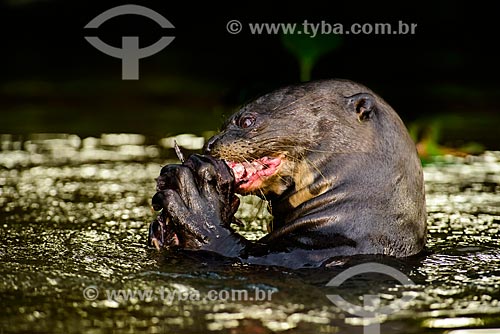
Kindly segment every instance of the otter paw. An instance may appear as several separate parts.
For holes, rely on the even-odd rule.
[[[161,174],[157,181],[157,191],[152,200],[154,209],[163,209],[161,217],[165,217],[163,222],[160,218],[150,227],[150,239],[152,244],[167,245],[174,244],[186,249],[204,249],[224,253],[228,240],[239,240],[238,235],[230,228],[230,224],[235,220],[234,215],[239,205],[239,200],[234,191],[234,179],[229,169],[225,163],[212,157],[199,155],[191,155],[183,165],[169,165],[162,168]],[[234,245],[228,248],[234,249]]]

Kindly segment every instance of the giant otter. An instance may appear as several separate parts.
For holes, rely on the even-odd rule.
[[[205,156],[192,156],[184,165],[167,165],[158,180],[157,193],[153,199],[155,207],[164,209],[160,221],[175,238],[158,242],[166,230],[159,231],[157,221],[150,231],[150,239],[158,246],[176,245],[181,248],[208,250],[249,263],[279,265],[293,268],[323,265],[334,257],[361,254],[382,254],[399,257],[406,257],[420,252],[424,248],[426,237],[426,211],[422,168],[414,145],[403,123],[394,110],[381,98],[364,86],[347,80],[327,80],[286,87],[261,97],[243,107],[228,119],[221,132],[209,140],[204,149]],[[272,231],[258,242],[249,242],[230,228],[238,202],[232,195],[234,191],[243,194],[255,194],[267,200],[273,216]]]

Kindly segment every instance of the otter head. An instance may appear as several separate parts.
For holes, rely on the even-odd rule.
[[[329,191],[336,192],[335,200],[351,196],[352,200],[391,204],[404,198],[411,207],[411,200],[418,204],[416,210],[420,210],[423,203],[423,181],[421,168],[414,144],[400,118],[388,104],[365,86],[346,80],[325,80],[287,87],[265,95],[246,105],[228,119],[220,133],[210,139],[205,146],[205,152],[226,161],[234,173],[236,184],[236,191],[243,194],[254,193],[275,201],[272,205],[281,203],[284,211],[295,208]]]
[[[280,195],[292,185],[299,188],[313,182],[321,172],[322,166],[334,154],[346,154],[371,151],[375,141],[374,128],[369,124],[376,111],[377,99],[367,88],[348,81],[332,80],[287,87],[261,97],[243,107],[226,121],[220,133],[210,139],[204,148],[206,153],[226,161],[233,171],[236,179],[236,190],[241,193],[271,194]],[[326,189],[327,185],[322,184],[320,188]],[[322,192],[316,188],[316,193]]]

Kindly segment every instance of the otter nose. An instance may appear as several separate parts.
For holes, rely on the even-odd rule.
[[[217,136],[214,136],[210,138],[204,146],[203,149],[203,153],[206,154],[210,154],[213,150],[218,139]]]

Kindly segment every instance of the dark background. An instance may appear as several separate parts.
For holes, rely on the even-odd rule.
[[[121,61],[104,54],[90,45],[83,37],[89,34],[83,27],[93,18],[107,9],[130,2],[106,1],[88,1],[12,0],[0,2],[1,57],[2,73],[0,79],[0,133],[66,132],[83,136],[111,132],[128,132],[162,136],[186,132],[202,133],[209,130],[216,130],[224,117],[250,98],[283,85],[299,82],[299,68],[297,60],[285,47],[280,36],[266,35],[251,35],[245,25],[250,22],[325,22],[345,24],[386,22],[395,24],[399,21],[418,24],[415,35],[343,35],[339,47],[317,60],[312,72],[312,79],[331,78],[345,78],[363,83],[378,93],[394,107],[409,127],[414,126],[423,137],[430,129],[437,133],[441,144],[456,147],[476,141],[488,149],[500,149],[498,130],[499,125],[498,26],[495,11],[490,3],[443,1],[424,4],[419,3],[342,1],[286,3],[264,2],[241,3],[138,1],[132,3],[151,8],[166,17],[176,28],[164,31],[148,18],[132,15],[119,16],[104,23],[95,34],[109,44],[120,46],[122,35],[139,35],[142,47],[151,44],[165,34],[175,36],[175,40],[161,52],[140,60],[140,81],[121,81]],[[233,36],[226,31],[226,23],[234,18],[244,24],[243,32]]]

